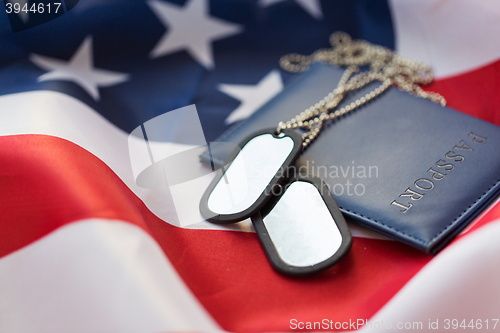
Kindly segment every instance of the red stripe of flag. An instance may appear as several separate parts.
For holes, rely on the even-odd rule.
[[[356,238],[351,252],[339,265],[317,276],[298,280],[285,277],[273,271],[268,262],[255,234],[226,231],[181,229],[170,225],[156,217],[103,162],[82,148],[63,139],[40,135],[21,135],[0,137],[0,177],[2,184],[0,199],[2,207],[0,256],[4,256],[39,239],[59,227],[80,219],[98,217],[124,220],[142,227],[156,239],[185,282],[213,317],[228,331],[289,330],[289,319],[318,320],[329,318],[336,321],[370,317],[392,297],[431,257],[397,242],[360,238]]]

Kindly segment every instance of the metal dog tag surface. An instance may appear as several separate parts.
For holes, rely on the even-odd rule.
[[[256,133],[245,140],[240,144],[241,150],[234,152],[225,164],[229,167],[218,170],[215,178],[204,193],[200,203],[200,211],[203,217],[210,222],[223,223],[239,222],[253,215],[260,210],[272,195],[273,190],[280,185],[288,175],[288,169],[296,160],[302,149],[302,140],[299,134],[290,130],[285,130],[278,135],[275,129],[268,129]]]
[[[270,199],[261,211],[252,217],[252,221],[261,242],[273,267],[283,274],[294,276],[308,275],[325,269],[335,264],[347,254],[351,246],[352,238],[349,229],[341,212],[324,182],[319,178],[308,176],[296,176],[284,187],[282,192]]]

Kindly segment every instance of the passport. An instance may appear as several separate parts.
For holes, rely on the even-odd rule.
[[[296,162],[296,171],[322,178],[328,187],[347,220],[358,224],[431,254],[437,253],[457,235],[500,194],[500,127],[392,87],[384,93],[367,104],[325,126],[319,135],[305,150]],[[315,64],[307,71],[296,76],[284,90],[246,120],[233,126],[215,141],[238,143],[259,130],[277,126],[280,121],[287,121],[320,100],[335,88],[344,70],[336,67],[324,64]],[[212,162],[217,166],[221,166],[232,152],[222,145],[211,148]],[[348,104],[377,87],[380,83],[375,82],[347,96],[340,106]],[[201,155],[201,161],[210,165],[210,155],[206,152]]]

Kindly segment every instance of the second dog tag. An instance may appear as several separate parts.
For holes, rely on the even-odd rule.
[[[203,217],[210,222],[225,223],[239,222],[253,215],[260,210],[272,195],[273,190],[280,185],[288,174],[288,167],[294,163],[302,149],[302,137],[293,130],[283,130],[280,134],[276,134],[276,129],[268,129],[257,133],[246,139],[240,144],[241,150],[233,153],[225,164],[229,167],[218,170],[216,177],[209,186],[203,196],[200,203],[200,211]]]
[[[308,176],[296,176],[272,198],[268,202],[261,211],[252,217],[252,221],[261,242],[273,267],[281,273],[293,276],[308,275],[325,269],[333,265],[344,257],[351,247],[352,239],[349,229],[341,212],[324,182],[319,178]]]

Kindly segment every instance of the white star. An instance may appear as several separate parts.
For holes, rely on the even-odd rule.
[[[42,69],[50,71],[38,77],[38,82],[45,81],[55,80],[70,81],[76,83],[97,101],[100,99],[98,87],[109,87],[126,81],[130,78],[128,74],[99,69],[93,67],[92,41],[92,36],[87,36],[69,61],[65,61],[34,54],[30,55],[30,60]]]
[[[314,18],[317,20],[319,20],[323,18],[323,14],[320,2],[320,0],[295,0],[298,5],[299,5]],[[275,4],[281,2],[286,1],[284,0],[259,0],[259,5],[262,7],[267,7]]]
[[[278,70],[274,70],[269,73],[256,85],[242,85],[220,84],[218,89],[228,95],[236,99],[241,101],[240,106],[233,111],[224,122],[228,124],[247,118],[263,105],[276,95],[283,89],[283,85],[280,74]]]
[[[189,0],[183,7],[156,0],[152,0],[147,2],[152,10],[168,30],[162,37],[151,52],[150,56],[155,58],[182,50],[186,50],[196,61],[208,69],[214,68],[213,52],[211,42],[220,39],[228,37],[239,33],[243,30],[241,26],[221,20],[217,18],[209,16],[208,4],[208,0]]]

